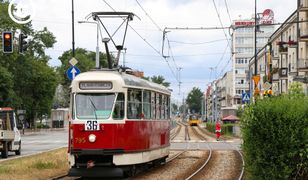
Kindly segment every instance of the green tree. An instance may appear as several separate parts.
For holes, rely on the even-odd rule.
[[[201,111],[202,103],[201,105],[202,101],[202,98],[203,94],[201,90],[199,88],[193,87],[193,88],[190,92],[187,97],[186,102],[188,106],[191,111],[191,112],[200,113]]]
[[[171,106],[174,114],[175,113],[178,111],[178,107],[177,104],[173,103],[172,102]]]
[[[161,84],[166,87],[169,87],[170,85],[170,83],[169,82],[165,82],[165,78],[163,76],[159,75],[157,76],[153,76],[150,78],[152,82],[159,84]]]
[[[27,51],[22,55],[18,53],[18,44],[14,44],[14,52],[10,54],[4,54],[0,51],[0,83],[1,81],[0,90],[1,88],[0,97],[0,106],[10,106],[16,109],[25,109],[27,112],[27,120],[33,125],[35,117],[49,113],[51,108],[51,104],[57,82],[57,77],[53,68],[49,67],[47,63],[50,57],[46,56],[45,51],[48,48],[52,47],[56,40],[52,33],[47,28],[43,28],[43,30],[37,31],[33,29],[31,23],[28,23],[24,25],[18,24],[11,20],[8,14],[8,1],[0,0],[0,17],[1,21],[0,26],[0,32],[7,31],[13,31],[14,42],[17,43],[18,39],[17,35],[21,32],[28,35],[29,46]]]
[[[63,53],[59,58],[62,64],[59,68],[58,66],[57,72],[61,78],[61,84],[63,87],[63,92],[65,101],[59,104],[58,105],[62,107],[68,107],[69,99],[69,87],[71,83],[71,82],[67,77],[66,73],[67,69],[71,66],[69,62],[69,61],[72,57],[72,52],[73,51],[69,50]],[[81,72],[86,72],[90,70],[95,68],[96,53],[92,51],[89,51],[85,49],[81,48],[77,48],[75,51],[75,57],[78,61],[78,64],[75,65],[80,69]],[[106,54],[102,53],[100,53],[100,67],[107,67],[107,58]],[[64,97],[60,97],[61,99]]]
[[[12,73],[11,73],[5,68],[0,66],[0,107],[6,106],[10,100],[11,96],[12,98],[14,93],[13,87],[14,83],[13,81],[13,77]]]

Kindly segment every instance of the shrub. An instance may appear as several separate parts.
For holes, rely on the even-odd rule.
[[[36,124],[36,128],[41,129],[46,129],[51,128],[49,126],[41,123],[37,123],[39,124]]]
[[[308,179],[308,98],[297,98],[293,96],[282,96],[280,97],[275,97],[259,100],[254,104],[250,105],[246,108],[241,120],[243,140],[243,149],[245,156],[246,169],[249,175],[249,179]]]

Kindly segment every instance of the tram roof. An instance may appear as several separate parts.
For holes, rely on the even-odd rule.
[[[170,90],[164,86],[156,83],[151,82],[147,80],[128,74],[124,72],[120,72],[116,70],[93,70],[95,71],[90,71],[82,73],[77,76],[76,77],[72,83],[72,85],[79,82],[84,81],[92,81],[90,80],[97,81],[117,81],[124,84],[123,85],[124,87],[137,88],[152,90],[167,94],[171,94]]]

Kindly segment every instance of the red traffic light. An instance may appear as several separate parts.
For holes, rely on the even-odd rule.
[[[11,38],[11,34],[9,33],[4,33],[4,39],[10,39]]]
[[[4,32],[2,33],[3,45],[2,43],[3,48],[3,52],[6,53],[12,53],[13,51],[13,39],[12,32]]]

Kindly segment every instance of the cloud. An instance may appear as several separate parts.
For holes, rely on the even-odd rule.
[[[143,11],[135,0],[92,0],[88,1],[78,0],[74,0],[75,6],[75,37],[76,47],[80,47],[95,51],[96,43],[96,26],[92,24],[78,24],[77,21],[81,20],[85,20],[85,16],[94,11],[112,11],[106,2],[118,11],[127,11],[132,12],[138,16],[140,20],[136,17],[130,24],[134,29],[129,28],[125,45],[127,49],[126,61],[129,66],[144,71],[146,75],[150,76],[160,74],[164,76],[168,82],[172,82],[172,86],[175,96],[178,91],[176,78],[177,72],[175,65],[184,68],[182,72],[182,81],[188,81],[193,83],[183,84],[183,90],[186,94],[194,85],[205,91],[205,84],[212,80],[214,76],[210,77],[210,67],[215,67],[219,64],[216,75],[222,74],[231,68],[230,57],[230,50],[228,49],[226,55],[220,60],[228,42],[222,41],[199,45],[192,45],[170,42],[174,59],[170,58],[168,59],[172,72],[168,66],[165,59],[161,57],[162,49],[162,30],[166,27],[219,27],[221,26],[213,4],[213,0],[137,0],[142,7],[148,14]],[[46,51],[52,58],[51,65],[59,65],[58,57],[65,51],[72,48],[71,17],[71,1],[48,0],[32,0],[35,2],[37,11],[33,23],[34,29],[40,29],[45,26],[56,35],[57,41],[54,48]],[[226,38],[222,29],[216,30],[171,30],[167,33],[169,41],[175,41],[189,43],[199,43],[224,39]],[[257,0],[258,13],[268,8],[273,9],[277,21],[282,22],[296,9],[296,1],[284,0],[277,1]],[[232,20],[240,18],[250,18],[254,11],[254,2],[245,0],[226,0],[230,14]],[[217,9],[222,20],[223,26],[230,26],[230,22],[225,5],[224,0],[215,0]],[[107,25],[115,28],[117,21],[108,21]],[[104,46],[100,43],[100,50],[104,52]],[[230,38],[228,28],[225,32],[228,38]],[[155,21],[155,25],[150,18]],[[167,48],[163,51],[168,52]],[[151,48],[147,43],[151,44]]]

